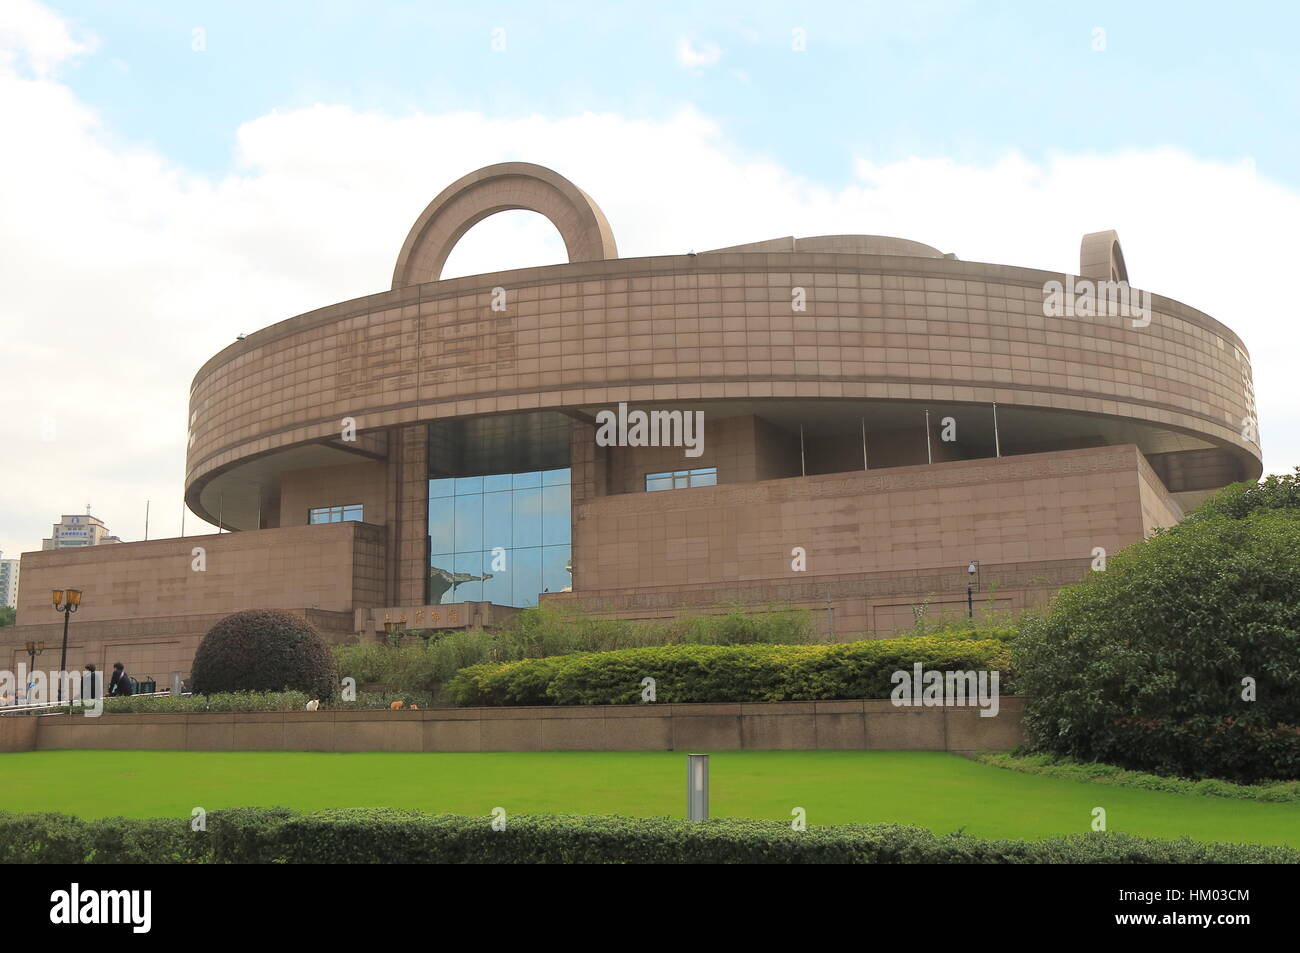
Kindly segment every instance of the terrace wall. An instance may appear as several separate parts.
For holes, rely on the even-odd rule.
[[[0,718],[0,750],[135,749],[210,751],[250,750],[377,751],[744,750],[926,750],[963,752],[986,749],[1007,750],[1021,743],[1022,698],[1003,698],[997,717],[980,717],[978,708],[898,708],[886,699],[791,702],[453,709],[405,711],[340,711],[219,714],[117,714],[91,718],[80,714]],[[36,725],[25,733],[10,722]]]

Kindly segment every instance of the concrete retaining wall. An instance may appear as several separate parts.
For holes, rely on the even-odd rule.
[[[964,751],[1013,748],[1021,741],[1022,699],[1004,697],[997,717],[981,718],[977,708],[896,708],[886,699],[813,702],[453,709],[409,711],[341,711],[229,714],[119,714],[90,718],[79,714],[0,719],[0,750],[109,749],[372,751],[452,751],[838,749]]]

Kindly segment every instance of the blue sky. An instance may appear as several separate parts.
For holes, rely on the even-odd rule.
[[[462,174],[498,161],[547,164],[585,189],[605,211],[623,256],[676,253],[790,235],[877,234],[912,238],[969,260],[1075,272],[1083,233],[1117,229],[1134,286],[1180,300],[1221,320],[1244,338],[1251,355],[1266,473],[1300,466],[1300,389],[1294,371],[1300,328],[1291,283],[1300,195],[1300,4],[1104,3],[858,3],[464,4],[0,0],[0,325],[0,381],[29,399],[23,413],[0,416],[0,444],[14,448],[0,485],[0,552],[35,550],[58,514],[81,511],[87,501],[123,539],[141,539],[146,499],[152,502],[151,536],[179,532],[190,383],[196,368],[237,336],[314,308],[386,289],[405,232],[431,198]],[[447,277],[563,261],[564,247],[547,220],[525,211],[496,215],[472,228],[448,259]],[[94,360],[69,360],[68,341]]]
[[[1209,159],[1254,158],[1262,174],[1300,186],[1300,4],[967,2],[787,4],[766,2],[698,4],[262,2],[155,3],[63,0],[51,6],[101,39],[97,55],[79,60],[62,78],[120,135],[211,174],[229,166],[234,129],[250,117],[327,101],[392,114],[469,109],[499,116],[615,111],[625,116],[662,116],[688,101],[716,120],[735,143],[777,159],[787,168],[830,185],[849,180],[855,156],[885,162],[916,154],[986,163],[1012,147],[1027,156],[1174,145]],[[679,67],[675,51],[684,36],[696,50],[718,49],[717,64],[691,71]],[[807,51],[791,50],[795,28],[805,30]],[[205,30],[206,51],[192,50],[194,28]],[[504,29],[505,51],[492,50],[496,29]],[[1094,50],[1094,29],[1104,29],[1105,49]]]

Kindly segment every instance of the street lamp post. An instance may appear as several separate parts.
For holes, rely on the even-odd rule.
[[[44,641],[34,641],[28,640],[25,645],[25,649],[29,656],[28,685],[35,670],[35,658],[44,652]],[[24,687],[24,698],[30,704],[30,698],[26,696]],[[18,704],[17,693],[16,689],[14,703]],[[20,689],[24,686],[18,686]]]
[[[29,655],[29,672],[35,670],[35,660],[36,656],[42,654],[45,646],[43,641],[27,641],[24,648]]]
[[[972,560],[968,565],[967,569],[968,575],[968,618],[973,620],[973,593],[978,587],[978,579],[979,565],[978,561]]]
[[[64,614],[64,624],[60,668],[58,676],[58,701],[63,702],[64,674],[67,670],[67,652],[70,615],[78,610],[81,601],[82,591],[78,589],[52,590],[52,603],[56,611]]]

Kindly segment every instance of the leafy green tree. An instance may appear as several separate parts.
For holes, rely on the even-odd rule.
[[[0,627],[15,625],[16,621],[16,609],[7,607],[0,607]]]
[[[1230,485],[1206,501],[1189,516],[1189,520],[1196,521],[1222,516],[1235,519],[1241,519],[1260,509],[1278,509],[1300,512],[1300,466],[1293,475],[1270,475],[1260,483],[1243,482]]]
[[[1300,508],[1288,506],[1296,479],[1287,476],[1256,493],[1236,492],[1219,498],[1219,510],[1164,531],[1113,556],[1105,571],[1091,573],[1083,584],[1063,589],[1047,614],[1029,621],[1013,648],[1019,691],[1029,697],[1024,721],[1031,748],[1163,773],[1245,780],[1300,777],[1300,613]]]

